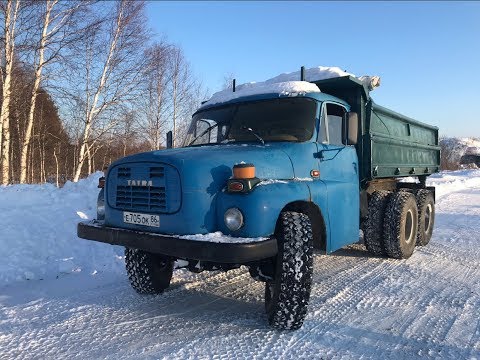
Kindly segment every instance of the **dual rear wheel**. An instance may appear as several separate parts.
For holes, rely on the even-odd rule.
[[[377,191],[373,193],[369,202],[369,212],[365,223],[364,232],[364,240],[368,251],[375,255],[385,255],[393,258],[402,259],[409,258],[412,254],[416,245],[423,246],[427,245],[432,236],[435,212],[434,200],[432,192],[424,189],[419,189],[415,194],[411,192],[401,190],[396,192],[382,191]]]

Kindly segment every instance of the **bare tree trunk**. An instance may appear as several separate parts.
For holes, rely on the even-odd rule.
[[[33,183],[34,181],[34,165],[33,167],[35,152],[35,142],[33,142],[32,145],[31,151],[29,168],[30,176],[30,182]],[[33,136],[34,138],[34,133]]]
[[[2,96],[2,103],[0,117],[0,122],[2,127],[0,133],[1,163],[2,167],[1,182],[3,184],[8,184],[10,179],[10,104],[12,89],[12,76],[14,56],[15,38],[15,28],[20,2],[20,0],[7,0],[5,14],[4,32],[5,42],[4,52],[5,64]]]
[[[118,13],[116,21],[116,26],[113,37],[110,43],[108,55],[104,64],[101,78],[92,100],[91,104],[87,110],[86,118],[78,156],[78,163],[74,174],[73,181],[77,182],[80,177],[87,150],[90,134],[95,116],[100,110],[98,106],[99,98],[105,87],[107,80],[107,75],[112,65],[112,60],[116,52],[122,24],[123,20],[123,10],[125,2],[123,0],[119,7]]]
[[[56,168],[56,186],[58,189],[59,185],[59,165],[58,158],[56,154],[56,150],[54,148],[53,153],[53,155],[55,160]]]
[[[87,146],[87,151],[86,149],[87,157],[87,170],[88,174],[91,174],[92,172],[91,167],[92,169],[92,157],[91,153],[90,148],[91,147]]]
[[[177,90],[179,73],[180,63],[180,50],[176,48],[174,56],[174,60],[173,83],[173,126],[172,147],[175,147],[176,141],[176,126],[177,104]]]
[[[172,143],[172,147],[175,147],[176,131],[176,120],[177,100],[177,76],[175,75],[173,82],[173,130]]]
[[[22,146],[20,166],[20,183],[26,183],[26,178],[28,149],[31,140],[31,136],[34,120],[35,107],[43,69],[45,64],[44,61],[44,55],[48,34],[48,30],[50,23],[50,19],[51,13],[58,0],[46,0],[46,10],[43,24],[42,33],[38,50],[38,56],[37,63],[35,67],[34,78],[34,83],[31,96],[30,107],[27,124]]]
[[[45,184],[46,180],[45,161],[45,141],[40,136],[39,140],[40,144],[41,157],[40,176],[40,182]]]
[[[94,151],[92,155],[92,169],[91,173],[95,172],[96,168],[95,170],[95,159],[96,151]]]

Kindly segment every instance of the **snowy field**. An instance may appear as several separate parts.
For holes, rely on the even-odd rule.
[[[263,301],[263,284],[253,281],[245,269],[221,273],[191,274],[182,270],[175,273],[171,287],[160,296],[139,296],[131,289],[125,274],[122,248],[76,239],[76,222],[94,217],[98,174],[76,184],[69,183],[61,190],[49,185],[0,186],[0,359],[118,359],[122,358],[145,359],[294,359],[301,358],[320,359],[343,358],[407,359],[424,358],[480,359],[480,171],[469,170],[438,174],[428,181],[437,187],[437,212],[435,232],[429,246],[418,249],[410,259],[399,261],[368,256],[363,245],[354,245],[327,256],[316,254],[314,280],[308,316],[303,327],[296,332],[278,332],[267,327]]]

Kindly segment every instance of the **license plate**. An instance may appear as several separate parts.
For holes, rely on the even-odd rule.
[[[146,226],[155,227],[159,227],[160,225],[159,217],[158,215],[154,215],[138,213],[127,212],[123,212],[123,221],[126,223]]]

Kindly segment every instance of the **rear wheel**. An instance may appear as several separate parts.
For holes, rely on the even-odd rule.
[[[385,214],[384,229],[384,242],[387,255],[393,258],[404,259],[410,257],[414,251],[417,237],[418,225],[418,213],[416,200],[414,195],[408,192],[400,191],[393,194],[388,203]]]
[[[424,246],[428,244],[432,236],[435,217],[435,206],[433,194],[432,192],[424,189],[417,191],[416,198],[418,210],[418,232],[417,236],[416,245],[420,246]]]
[[[278,253],[276,258],[274,279],[265,283],[265,305],[269,323],[275,328],[293,330],[300,328],[306,316],[311,287],[313,268],[313,237],[310,220],[307,215],[296,212],[283,212],[280,216],[276,231],[276,235],[278,243]]]
[[[382,191],[375,191],[370,198],[368,205],[368,213],[364,227],[364,242],[367,249],[373,255],[386,255],[383,239],[383,234],[385,211],[389,200],[393,192],[381,190]]]
[[[169,286],[173,272],[173,259],[160,255],[147,252],[142,250],[130,248],[125,248],[125,260],[128,277],[132,287],[140,294],[157,294],[162,292]]]

